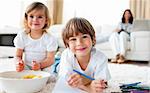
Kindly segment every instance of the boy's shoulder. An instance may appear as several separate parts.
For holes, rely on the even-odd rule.
[[[64,54],[68,54],[72,52],[71,51],[69,48],[65,48],[62,53]]]
[[[74,55],[70,49],[68,48],[67,48],[63,50],[62,55],[69,56],[73,56]]]

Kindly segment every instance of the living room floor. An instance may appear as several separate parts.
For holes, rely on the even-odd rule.
[[[121,92],[119,86],[120,83],[128,83],[139,82],[143,82],[144,85],[145,83],[149,85],[150,85],[150,64],[149,62],[137,61],[128,61],[128,62],[121,64],[119,64],[108,62],[108,67],[110,71],[111,75],[111,80],[109,81],[109,85],[108,89],[103,93],[120,92]],[[13,57],[12,59],[0,59],[0,72],[11,70],[15,70],[14,61]],[[47,86],[45,91],[52,91],[53,86],[54,88],[55,82],[52,83],[54,84],[51,84],[47,85]],[[45,93],[49,93],[51,92],[43,92]],[[42,93],[41,91],[40,93]]]
[[[129,60],[124,63],[121,64],[125,64],[134,65],[141,66],[145,66],[150,67],[150,62],[146,61],[135,61]],[[118,63],[113,63],[111,64],[116,64]],[[110,61],[109,60],[109,63],[112,63]]]
[[[110,87],[111,87],[109,91],[109,92],[107,91],[106,93],[109,93],[110,91],[113,92],[121,92],[119,86],[122,83],[128,84],[129,83],[142,82],[142,84],[150,86],[150,64],[149,62],[141,61],[127,61],[126,63],[120,64],[113,63],[109,62],[108,65],[110,72],[112,77],[110,81]]]

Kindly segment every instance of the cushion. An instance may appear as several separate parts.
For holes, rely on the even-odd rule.
[[[96,37],[97,43],[101,43],[106,42],[108,41],[109,37],[113,31],[116,27],[116,26],[106,24],[102,25],[101,32],[99,34],[98,32],[96,36],[98,37]]]
[[[150,20],[146,20],[142,19],[144,20],[140,19],[142,20],[138,19],[140,20],[134,20],[133,22],[133,26],[132,31],[150,31]]]
[[[49,28],[48,32],[52,34],[57,40],[58,42],[58,46],[61,48],[65,48],[65,46],[62,39],[62,33],[64,26],[65,25],[59,24],[55,25],[53,25]]]

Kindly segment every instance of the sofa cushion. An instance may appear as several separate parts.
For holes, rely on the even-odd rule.
[[[104,24],[103,26],[102,24],[101,31],[100,33],[96,33],[96,37],[97,43],[101,43],[108,42],[108,40],[111,34],[116,27],[117,26],[113,26],[106,24]]]
[[[94,27],[96,36],[96,43],[102,43],[107,41],[108,40],[108,36],[105,35],[105,32],[103,35],[102,30],[102,26],[98,25]]]
[[[134,20],[133,25],[132,31],[150,31],[150,20],[138,19],[139,20]]]
[[[59,48],[65,48],[65,46],[63,42],[62,36],[62,32],[64,28],[64,25],[60,24],[56,24],[58,25],[53,25],[49,28],[48,32],[54,36],[57,40]]]

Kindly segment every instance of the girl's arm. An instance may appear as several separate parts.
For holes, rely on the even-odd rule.
[[[23,49],[17,49],[16,51],[16,55],[15,59],[16,63],[16,71],[20,72],[20,71],[24,70],[24,63],[22,59],[23,53]]]
[[[44,60],[40,62],[40,68],[44,68],[50,66],[54,63],[55,59],[55,51],[51,51],[53,52],[47,52],[47,56],[45,60],[44,58]]]
[[[16,52],[16,56],[14,56],[18,59],[16,60],[22,60],[23,53],[23,49],[21,49],[17,48]]]

